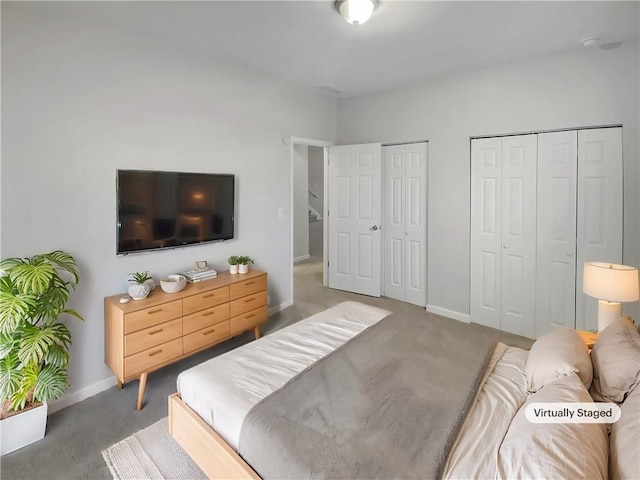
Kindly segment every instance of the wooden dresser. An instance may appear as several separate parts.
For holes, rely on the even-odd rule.
[[[119,390],[125,382],[135,378],[140,379],[136,410],[140,410],[143,405],[148,373],[249,330],[253,328],[256,339],[260,336],[259,326],[267,321],[267,273],[253,270],[246,274],[231,275],[227,272],[219,273],[217,278],[187,285],[183,291],[171,294],[163,292],[159,286],[144,300],[132,300],[127,303],[120,303],[121,294],[105,298],[105,362],[116,375]]]

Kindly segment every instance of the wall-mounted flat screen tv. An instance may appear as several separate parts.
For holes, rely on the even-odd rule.
[[[226,240],[234,238],[234,175],[224,174],[186,173],[130,170],[117,170],[117,254],[123,254],[158,249],[171,248],[216,241]]]

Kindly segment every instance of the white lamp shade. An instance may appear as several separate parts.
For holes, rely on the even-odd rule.
[[[600,262],[585,262],[583,274],[583,289],[584,293],[595,298],[612,302],[633,302],[640,299],[638,269],[634,267]]]
[[[350,24],[359,25],[365,23],[371,16],[375,6],[373,0],[342,0],[337,2],[337,8],[344,19]]]

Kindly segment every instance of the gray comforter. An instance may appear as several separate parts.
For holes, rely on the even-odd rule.
[[[440,478],[448,453],[475,397],[495,343],[487,340],[454,337],[431,329],[429,322],[410,322],[400,315],[394,314],[382,320],[294,378],[283,387],[258,403],[245,418],[240,435],[239,452],[262,478]]]

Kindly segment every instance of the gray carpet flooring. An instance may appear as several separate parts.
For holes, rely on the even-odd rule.
[[[138,413],[134,408],[137,394],[138,381],[132,381],[120,391],[113,387],[97,395],[59,411],[49,416],[46,435],[43,440],[3,457],[0,464],[0,478],[8,479],[110,479],[111,475],[101,455],[101,451],[139,430],[156,422],[167,415],[167,397],[176,390],[176,377],[181,371],[252,340],[252,334],[246,333],[240,336],[153,373],[149,376],[144,409]],[[295,282],[294,305],[271,317],[263,330],[265,335],[345,300],[356,300],[433,323],[439,329],[451,331],[456,334],[495,338],[508,344],[527,348],[532,344],[531,340],[473,324],[465,324],[428,313],[422,308],[387,298],[373,298],[329,289],[322,286],[322,265],[318,260],[322,256],[316,250],[309,261],[297,264],[294,268]]]

